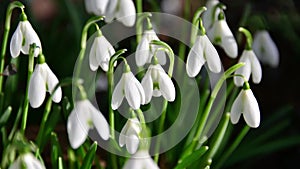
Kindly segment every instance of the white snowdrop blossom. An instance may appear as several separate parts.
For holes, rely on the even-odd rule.
[[[140,150],[137,152],[124,164],[123,169],[159,169],[158,165],[156,164],[150,156],[147,150]]]
[[[98,68],[99,65],[105,72],[108,71],[110,57],[115,53],[115,51],[113,47],[103,35],[100,35],[95,38],[91,47],[89,55],[89,62],[90,68],[92,71],[96,71]]]
[[[239,61],[240,63],[244,61],[245,65],[237,70],[236,70],[235,74],[239,74],[244,76],[244,78],[248,81],[250,77],[251,72],[252,74],[252,81],[257,84],[260,83],[260,82],[262,78],[262,69],[260,64],[253,50],[244,50],[241,57]],[[234,82],[236,86],[243,86],[244,83],[244,79],[240,77],[236,76],[234,78]]]
[[[136,10],[134,4],[132,0],[110,0],[107,6],[105,14],[105,20],[106,22],[110,22],[115,18],[119,21],[124,25],[128,27],[132,27],[135,23],[136,19]]]
[[[84,0],[85,2],[85,6],[88,13],[94,14],[98,16],[104,15],[105,13],[106,8],[109,2],[109,0]]]
[[[206,30],[209,30],[212,26],[213,24],[217,19],[218,14],[219,16],[220,10],[221,9],[217,8],[215,10],[216,5],[220,3],[219,0],[208,0],[205,6],[206,6],[207,10],[202,14],[203,24]]]
[[[257,56],[260,61],[265,64],[275,68],[276,67],[278,67],[279,63],[279,54],[278,49],[276,45],[272,39],[268,31],[264,30],[260,30],[262,31],[257,31],[255,34],[253,42],[253,50]]]
[[[221,62],[218,54],[215,48],[210,41],[206,35],[198,35],[196,40],[189,53],[187,59],[186,69],[187,73],[190,77],[195,77],[200,71],[203,65],[204,65],[206,61],[211,72],[218,73],[221,71]]]
[[[257,128],[259,126],[260,122],[260,112],[258,103],[251,89],[250,88],[248,89],[242,89],[241,91],[235,100],[232,106],[231,111],[231,121],[234,125],[235,124],[238,122],[241,115],[242,113],[245,121],[246,121],[247,125],[253,128]]]
[[[67,127],[68,137],[72,148],[76,149],[81,145],[83,144],[86,139],[88,135],[88,131],[91,129],[96,128],[97,132],[98,132],[102,139],[107,140],[109,139],[109,126],[105,118],[98,109],[97,109],[93,106],[89,100],[85,99],[75,102],[75,104],[74,108],[68,118],[67,123]]]
[[[141,125],[138,119],[135,117],[136,118],[132,118],[128,119],[126,123],[122,129],[119,138],[119,144],[122,148],[125,144],[127,149],[127,150],[130,154],[134,154],[137,150],[139,146],[139,135],[142,129]]]
[[[42,48],[40,40],[37,34],[34,30],[33,28],[28,20],[23,20],[25,21],[20,21],[15,31],[12,36],[10,43],[10,52],[12,57],[15,58],[19,56],[21,51],[24,55],[28,55],[29,53],[30,45],[35,43],[37,47],[34,51],[34,56],[37,57],[39,53]]]
[[[158,47],[156,45],[152,45],[149,43],[153,40],[155,40],[159,41],[159,39],[153,29],[149,29],[151,30],[145,30],[144,32],[141,40],[137,47],[135,55],[135,58],[137,66],[143,66],[147,63],[151,63],[151,60],[156,51]],[[158,62],[162,65],[166,64],[166,55],[164,51],[159,50],[158,52],[157,50],[156,56],[158,60]]]
[[[159,63],[154,65],[150,65],[144,77],[143,78],[141,83],[144,89],[145,93],[145,102],[146,104],[150,102],[153,95],[155,97],[159,97],[162,95],[167,101],[171,102],[175,100],[176,95],[175,91],[175,87],[171,79],[166,73]]]
[[[24,167],[28,169],[45,169],[45,166],[36,158],[35,157],[35,156],[30,153],[27,153],[20,155],[12,164],[9,168],[10,169],[23,169]]]
[[[36,64],[35,68],[30,80],[29,85],[28,95],[30,104],[32,108],[37,108],[41,106],[44,100],[46,95],[46,91],[47,91],[51,94],[52,94],[55,87],[59,82],[57,78],[46,63],[45,62],[41,64]],[[62,92],[61,87],[58,87],[58,88],[53,95],[52,99],[55,103],[59,103],[61,100],[62,96]]]
[[[236,58],[238,54],[238,48],[237,43],[225,19],[226,18],[221,18],[214,22],[212,28],[208,30],[207,34],[210,39],[214,44],[218,45],[223,48],[225,52],[228,56],[232,58]]]
[[[135,77],[131,71],[130,70],[123,73],[121,78],[114,90],[112,96],[112,101],[111,105],[113,110],[114,110],[118,109],[122,102],[124,97],[126,98],[129,105],[129,106],[135,110],[139,109],[141,104],[145,104],[145,93],[143,88],[141,84]]]

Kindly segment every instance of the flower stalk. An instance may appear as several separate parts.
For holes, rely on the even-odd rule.
[[[34,64],[34,53],[36,46],[36,44],[32,44],[30,45],[29,54],[28,68],[27,81],[26,90],[24,100],[23,109],[23,113],[21,127],[21,133],[23,133],[24,134],[26,127],[28,112],[29,100],[28,95],[29,87],[31,76],[33,72]]]
[[[10,30],[11,21],[11,17],[12,13],[15,8],[20,8],[22,11],[23,12],[25,7],[21,2],[17,1],[14,1],[9,4],[6,14],[5,23],[5,24],[3,36],[2,47],[1,49],[0,71],[2,73],[4,69],[5,56],[6,52],[8,37]],[[2,92],[3,78],[3,76],[0,76],[0,93]]]

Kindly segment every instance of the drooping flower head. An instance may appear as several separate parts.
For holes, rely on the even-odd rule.
[[[101,30],[98,29],[97,31],[98,33],[97,38],[96,36],[92,44],[89,55],[89,62],[90,68],[92,71],[96,71],[100,65],[103,71],[108,71],[109,63],[109,61],[111,57],[115,52],[115,51],[112,45],[108,42],[106,38],[102,35]]]
[[[24,55],[28,55],[29,53],[29,51],[30,45],[36,43],[34,44],[38,47],[34,49],[34,55],[36,58],[42,49],[41,43],[39,38],[37,34],[34,30],[27,18],[26,14],[23,11],[21,15],[21,20],[18,25],[11,39],[10,44],[10,52],[12,57],[15,58],[19,56],[21,51]]]
[[[123,169],[159,169],[158,165],[156,164],[150,156],[147,150],[139,150],[124,164]]]
[[[23,169],[24,167],[28,169],[45,169],[45,167],[35,156],[30,153],[24,153],[26,154],[21,154],[12,164],[9,168],[10,169]]]
[[[158,60],[161,65],[167,64],[166,63],[166,56],[164,51],[160,50],[157,51],[158,46],[150,44],[152,40],[156,40],[159,41],[159,39],[152,27],[151,23],[150,22],[148,17],[148,27],[144,32],[142,38],[137,47],[135,55],[135,58],[137,66],[143,66],[147,63],[151,63],[152,57],[156,54]]]
[[[245,34],[247,41],[247,43],[245,49],[242,54],[241,59],[240,57],[239,62],[244,62],[245,64],[244,66],[238,69],[235,73],[236,74],[242,75],[248,82],[251,74],[252,74],[252,81],[257,84],[260,83],[260,82],[262,78],[262,71],[261,66],[255,54],[252,49],[252,37],[251,33],[247,30],[243,28],[239,28],[239,31],[243,32]],[[234,82],[236,86],[243,86],[244,81],[246,81],[242,78],[237,76],[234,77]]]
[[[175,87],[171,79],[166,73],[159,63],[157,63],[153,65],[150,65],[144,77],[143,78],[141,83],[144,89],[145,93],[145,102],[146,104],[150,102],[153,95],[155,97],[159,97],[162,95],[166,100],[171,102],[174,101],[176,96]]]
[[[131,71],[129,66],[126,62],[125,66],[125,70],[121,77],[121,78],[115,88],[112,95],[112,101],[111,105],[113,110],[114,110],[118,109],[122,102],[124,97],[125,97],[130,107],[134,109],[135,110],[139,109],[141,104],[145,104],[145,93],[143,88],[141,84],[135,77]]]
[[[279,63],[279,53],[278,49],[276,45],[272,39],[268,31],[264,30],[260,30],[262,31],[257,31],[254,36],[253,45],[253,50],[260,61],[265,64],[275,68],[276,67],[278,67]]]
[[[218,18],[213,24],[212,28],[208,30],[207,34],[210,39],[214,44],[218,45],[222,48],[223,48],[225,52],[228,56],[232,58],[236,58],[238,54],[238,48],[237,43],[227,23],[225,19],[224,13],[225,12],[221,11],[218,16]]]
[[[195,77],[200,71],[203,65],[207,62],[209,70],[215,73],[219,73],[221,70],[221,62],[217,51],[208,38],[205,33],[205,29],[202,24],[201,20],[200,28],[202,32],[198,34],[198,35],[195,42],[190,51],[187,58],[186,69],[188,76],[193,77]]]
[[[139,135],[142,130],[141,124],[140,124],[139,120],[135,117],[133,118],[128,119],[126,123],[122,129],[119,138],[119,144],[122,148],[125,144],[127,149],[127,150],[130,154],[134,154],[137,150],[138,149],[140,140],[139,139]]]
[[[88,131],[91,129],[96,128],[97,132],[98,132],[102,139],[107,140],[109,139],[109,126],[105,118],[100,111],[93,106],[89,100],[85,98],[85,99],[75,102],[74,108],[68,118],[67,123],[67,127],[68,137],[72,148],[76,149],[81,145],[83,144],[86,139],[88,135]]]
[[[136,10],[134,4],[132,0],[110,0],[107,6],[105,14],[106,18],[105,19],[106,22],[110,22],[115,18],[119,21],[124,25],[128,27],[132,27],[135,23],[136,17]]]
[[[36,108],[40,107],[44,101],[46,95],[46,91],[47,91],[51,94],[54,92],[52,99],[54,102],[59,103],[61,100],[62,96],[62,92],[61,87],[58,87],[54,93],[55,86],[59,83],[59,82],[57,78],[53,72],[51,70],[45,61],[43,54],[39,54],[39,62],[35,67],[34,71],[31,77],[29,84],[28,96],[31,107]]]
[[[212,29],[211,28],[213,24],[217,19],[216,15],[217,16],[218,16],[220,12],[220,9],[215,7],[220,3],[219,0],[208,0],[205,6],[206,6],[207,9],[205,13],[204,12],[202,16],[203,22],[203,24],[206,30]]]
[[[236,124],[239,120],[242,113],[245,121],[246,121],[247,125],[253,128],[257,128],[259,126],[260,122],[260,112],[258,103],[252,91],[249,86],[248,82],[245,82],[244,85],[243,89],[242,89],[237,97],[233,103],[231,110],[231,122],[234,124]]]

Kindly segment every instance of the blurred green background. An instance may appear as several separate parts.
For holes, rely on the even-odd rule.
[[[300,80],[300,11],[300,1],[296,0],[247,0],[243,1],[235,0],[224,0],[223,3],[228,7],[225,12],[228,23],[233,32],[237,32],[238,27],[242,25],[254,32],[255,26],[255,22],[251,21],[251,17],[256,16],[263,17],[266,23],[268,29],[280,52],[280,63],[278,68],[271,68],[267,66],[263,66],[263,77],[262,82],[258,85],[251,85],[260,105],[262,119],[260,128],[251,130],[241,145],[226,162],[227,168],[273,168],[278,169],[285,168],[300,168],[300,92],[299,88]],[[83,25],[90,16],[86,13],[83,0],[30,0],[28,1],[22,1],[25,5],[29,20],[40,37],[47,62],[59,79],[72,76],[73,72],[73,68],[79,52],[80,42],[80,36]],[[181,5],[172,13],[190,20],[194,11],[199,7],[206,3],[202,0],[179,0]],[[0,0],[0,38],[2,44],[2,38],[6,8],[10,1],[8,0]],[[161,1],[153,0],[143,0],[143,7],[145,11],[161,11]],[[13,14],[10,38],[18,23],[19,11],[14,11]],[[225,68],[228,60],[222,51],[220,51]],[[37,120],[42,116],[34,111],[29,117],[35,116]],[[235,126],[237,132],[243,126],[240,124]],[[243,49],[243,45],[239,44],[239,55]],[[34,125],[39,123],[32,119],[30,124]],[[70,89],[65,89],[65,94],[70,95]],[[191,4],[187,8],[188,10],[184,11],[185,4]],[[18,71],[22,74],[22,69]]]

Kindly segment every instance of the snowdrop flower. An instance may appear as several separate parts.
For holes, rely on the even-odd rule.
[[[205,63],[207,61],[208,66],[211,72],[218,73],[221,71],[221,62],[218,54],[216,50],[206,35],[205,34],[203,35],[198,35],[196,40],[188,55],[187,60],[186,69],[188,76],[193,77],[195,77],[200,71],[202,67]]]
[[[205,5],[207,9],[202,15],[203,23],[206,30],[209,30],[212,26],[213,24],[217,19],[218,18],[214,16],[218,16],[220,12],[220,9],[215,7],[217,6],[215,5],[218,5],[220,3],[219,0],[210,0],[208,1],[207,1],[206,5]]]
[[[278,67],[279,63],[279,55],[278,48],[277,48],[268,31],[264,30],[263,30],[256,32],[256,33],[254,37],[253,45],[252,47],[258,58],[262,63],[269,65],[272,67]]]
[[[244,66],[238,69],[235,73],[236,74],[240,74],[244,76],[247,81],[249,80],[251,72],[252,74],[252,81],[257,84],[260,83],[260,82],[262,78],[262,71],[261,66],[253,50],[249,50],[245,49],[242,54],[241,58],[240,58],[239,62],[244,62],[245,64]],[[234,78],[234,82],[236,86],[242,86],[244,82],[244,79],[240,77],[236,76]]]
[[[109,2],[109,0],[85,0],[85,6],[88,13],[94,14],[98,16],[104,15],[105,13],[106,8]]]
[[[113,110],[116,110],[121,104],[123,100],[124,96],[125,96],[130,107],[134,109],[134,110],[139,109],[141,104],[145,104],[145,93],[143,88],[139,81],[138,81],[130,70],[129,65],[125,63],[125,71],[122,75],[120,80],[116,86],[113,92],[112,97],[112,101],[111,105]]]
[[[137,47],[135,57],[136,62],[137,66],[143,66],[147,63],[151,63],[152,56],[154,55],[156,50],[157,50],[157,46],[156,45],[152,45],[149,43],[153,40],[158,40],[159,42],[159,39],[153,29],[148,29],[150,30],[145,30],[141,40]],[[160,51],[157,51],[156,55],[160,64],[162,65],[166,64],[166,56],[164,52],[165,51],[158,50]]]
[[[35,43],[37,47],[34,52],[34,56],[37,57],[39,53],[42,48],[40,40],[37,34],[34,30],[30,23],[27,19],[27,17],[25,13],[22,13],[21,16],[21,20],[18,25],[15,31],[12,36],[12,38],[10,42],[10,52],[12,57],[15,58],[19,56],[21,52],[26,55],[30,54],[29,53],[30,45]]]
[[[119,138],[119,145],[122,147],[126,144],[127,151],[131,154],[134,154],[137,150],[139,146],[139,135],[142,129],[139,120],[135,117],[136,118],[132,118],[128,119],[128,120],[122,129]]]
[[[155,97],[159,97],[162,95],[167,101],[171,102],[175,100],[175,94],[176,96],[174,84],[171,79],[166,73],[160,64],[153,64],[155,65],[150,65],[144,77],[143,78],[141,83],[144,89],[145,93],[145,102],[146,104],[150,102],[153,95]]]
[[[214,22],[212,27],[209,31],[208,29],[208,34],[207,34],[211,41],[217,45],[221,46],[224,50],[227,55],[232,58],[236,58],[238,54],[238,48],[237,43],[227,23],[223,12],[220,12],[219,16],[217,21]]]
[[[32,108],[37,108],[41,106],[44,100],[46,95],[46,91],[47,91],[51,94],[52,94],[55,87],[59,82],[57,78],[46,63],[44,61],[37,64],[36,65],[33,73],[30,80],[29,85],[28,95],[30,104]],[[55,103],[59,103],[61,100],[62,96],[62,92],[61,87],[58,87],[53,95],[52,99]]]
[[[140,150],[134,154],[125,164],[123,167],[123,169],[159,169],[159,167],[157,165],[150,156],[147,150]]]
[[[109,126],[105,118],[98,109],[95,108],[88,99],[84,99],[76,102],[74,108],[68,118],[67,123],[67,127],[68,137],[72,148],[76,149],[81,145],[83,144],[86,139],[88,135],[89,130],[94,128],[95,127],[100,136],[105,140],[109,140]]]
[[[111,22],[115,17],[119,21],[124,25],[128,27],[132,27],[135,23],[136,17],[136,10],[134,4],[132,0],[110,0],[106,9],[105,16],[106,16],[105,21],[107,22]]]
[[[98,35],[94,40],[90,50],[89,57],[89,62],[90,68],[92,71],[96,71],[98,68],[99,65],[105,72],[108,71],[110,57],[115,53],[115,51],[113,47],[102,34],[100,30],[98,30]]]
[[[247,125],[253,128],[257,128],[259,126],[260,122],[260,112],[258,103],[252,91],[249,86],[248,82],[245,82],[245,84],[243,88],[235,100],[232,106],[231,111],[231,121],[234,125],[235,124],[238,122],[241,115],[242,113],[245,121],[246,121]]]
[[[20,155],[17,159],[9,168],[10,169],[23,169],[24,167],[28,169],[45,169],[45,165],[44,167],[43,164],[36,158],[30,153],[27,153]]]

